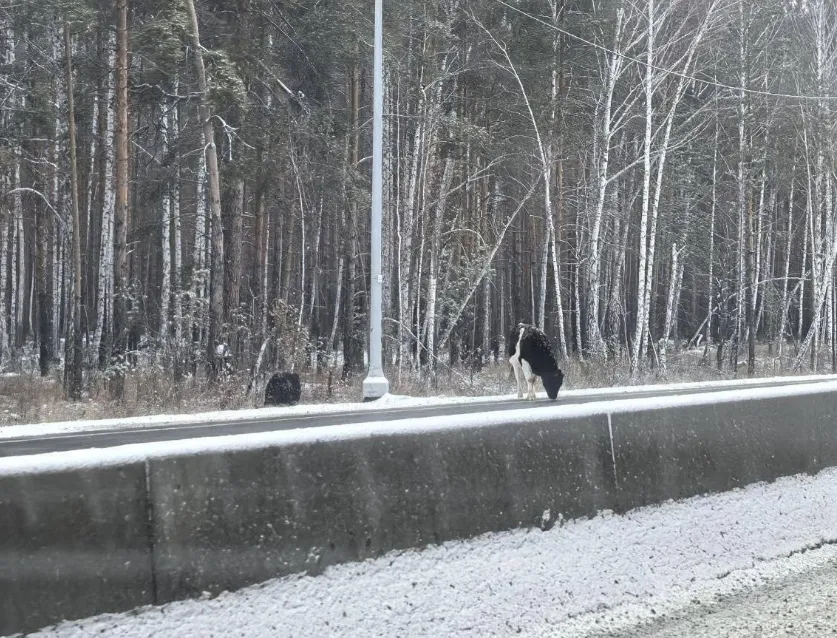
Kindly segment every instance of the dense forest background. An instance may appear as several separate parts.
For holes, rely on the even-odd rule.
[[[395,389],[406,378],[435,378],[441,369],[473,372],[502,354],[505,333],[519,320],[543,326],[569,365],[622,366],[633,375],[651,369],[663,372],[683,352],[699,353],[688,361],[733,373],[837,366],[835,271],[835,115],[837,111],[837,5],[825,0],[395,0],[385,2],[384,189],[384,354]],[[0,366],[11,370],[37,358],[42,375],[62,374],[67,394],[78,399],[96,384],[119,398],[130,376],[143,364],[167,379],[251,378],[255,370],[331,371],[335,381],[362,377],[367,349],[373,6],[369,0],[14,0],[0,8]]]

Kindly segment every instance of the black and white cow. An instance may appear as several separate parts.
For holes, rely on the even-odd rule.
[[[518,398],[523,398],[522,382],[521,376],[528,385],[526,398],[532,400],[536,398],[534,389],[536,378],[540,377],[549,398],[555,400],[563,381],[563,373],[558,367],[556,358],[547,336],[535,326],[520,323],[512,331],[508,340],[508,349],[509,361],[514,371],[518,390]]]
[[[301,394],[301,387],[299,375],[295,373],[286,372],[284,373],[276,373],[270,379],[266,387],[264,405],[266,406],[289,405],[293,405],[299,402]]]

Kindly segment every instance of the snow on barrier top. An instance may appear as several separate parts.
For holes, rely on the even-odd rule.
[[[155,427],[221,424],[229,424],[276,418],[312,417],[346,413],[377,413],[389,411],[395,408],[410,408],[455,406],[476,403],[501,403],[516,399],[516,394],[474,397],[413,397],[389,394],[374,402],[306,405],[235,410],[173,415],[155,415],[135,417],[0,426],[0,443],[4,439],[36,438],[50,435],[123,429],[139,429]],[[837,380],[837,375],[801,375],[796,376],[629,386],[562,390],[560,398],[570,400],[602,395],[610,399],[629,398],[634,394],[643,394],[651,392],[699,392],[704,390],[737,389],[743,390],[775,386],[817,384]]]
[[[729,404],[743,401],[802,396],[832,392],[837,393],[837,380],[830,376],[825,380],[821,377],[809,377],[817,383],[800,383],[798,377],[790,377],[798,384],[769,387],[750,387],[754,382],[719,382],[739,385],[734,389],[703,394],[698,393],[656,397],[624,398],[586,403],[458,415],[454,418],[448,415],[425,417],[406,420],[394,420],[217,436],[57,452],[20,456],[0,457],[0,476],[13,476],[113,466],[152,459],[252,450],[268,447],[368,438],[378,436],[415,434],[463,429],[490,428],[502,425],[536,425],[563,419],[698,406]],[[699,390],[707,384],[679,384]],[[246,410],[245,414],[263,416],[263,411]],[[641,386],[646,392],[653,386]],[[667,385],[658,387],[668,389],[672,387]]]

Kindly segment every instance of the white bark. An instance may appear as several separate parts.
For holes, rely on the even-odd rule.
[[[94,186],[95,182],[96,154],[99,120],[99,92],[95,91],[93,95],[93,105],[91,121],[91,134],[89,147],[90,159],[88,168],[88,172],[85,217],[87,221],[87,234],[86,241],[88,247],[92,246],[94,234],[99,228],[92,223],[93,218],[94,200],[95,191]],[[86,286],[90,289],[90,283]],[[87,314],[89,315],[89,308]]]
[[[8,277],[7,261],[8,255],[8,240],[10,216],[9,212],[4,210],[0,210],[0,363],[5,363],[9,353],[9,330],[8,319],[11,315],[7,302],[6,293]]]
[[[62,247],[64,232],[60,224],[52,223],[52,240],[53,252],[51,268],[52,286],[52,340],[54,351],[59,353],[60,349],[61,319],[62,307]],[[65,119],[58,115],[63,112],[62,100],[65,89],[63,81],[55,81],[55,88],[53,129],[55,134],[52,144],[52,156],[55,160],[56,166],[52,172],[51,195],[51,200],[57,208],[61,198],[59,173],[60,175],[61,159],[60,141],[64,138]],[[58,38],[53,44],[53,58],[59,60]],[[61,209],[66,211],[67,207]]]
[[[764,256],[759,256],[759,266],[756,270],[759,274],[755,285],[757,286],[756,290],[763,288],[765,282],[772,280],[773,270],[773,262],[775,247],[775,242],[769,240],[771,234],[770,229],[772,225],[772,221],[767,219],[767,214],[762,214],[759,220],[759,245],[764,244],[763,251],[765,252]],[[765,306],[765,295],[762,290],[758,297],[755,326],[757,331],[762,322]],[[776,188],[772,188],[769,199],[768,208],[772,217],[775,216],[777,192]],[[766,230],[765,225],[769,227]]]
[[[621,6],[617,11],[613,50],[609,55],[603,99],[605,105],[600,109],[601,116],[596,132],[598,148],[596,205],[590,224],[589,252],[587,256],[586,321],[588,353],[593,359],[600,359],[605,355],[606,351],[599,326],[601,246],[600,239],[609,179],[609,167],[613,125],[613,100],[616,84],[621,72],[624,59],[620,52],[624,17],[624,10]],[[653,0],[649,0],[650,17],[649,22],[649,35],[648,64],[651,64],[653,44]],[[651,99],[650,68],[646,95],[649,113],[651,108]],[[650,150],[650,113],[647,122],[647,141]]]
[[[804,313],[805,288],[807,264],[807,258],[809,246],[809,236],[808,229],[810,216],[806,214],[805,219],[805,224],[803,232],[803,246],[802,259],[799,290],[798,311],[797,324],[796,329],[797,341],[801,341],[803,337],[802,333],[803,329]]]
[[[307,251],[306,248],[306,230],[305,219],[306,215],[302,188],[298,169],[294,157],[294,151],[291,151],[291,159],[295,178],[300,216],[300,278],[300,294],[299,309],[297,325],[297,331],[301,330],[305,302],[306,258]]]
[[[167,350],[169,343],[169,315],[171,296],[171,268],[172,264],[171,253],[171,184],[167,178],[164,182],[160,208],[161,230],[162,277],[160,291],[160,322],[159,337],[162,350]],[[160,151],[163,158],[169,154],[169,133],[166,122],[161,128],[161,138]]]
[[[557,30],[560,14],[559,4],[557,0],[550,0],[552,23],[556,30],[553,40],[553,50],[551,76],[551,124],[547,156],[550,162],[550,169],[555,161],[554,150],[554,136],[555,128],[558,123],[557,112],[557,107],[560,97],[562,77],[559,66],[560,31]],[[557,242],[558,237],[550,207],[547,219],[549,243],[551,241],[551,256],[553,269],[559,342],[561,356],[566,357],[568,353],[563,312],[563,304],[561,286],[561,273]],[[562,164],[558,165],[558,182],[559,216],[562,212]]]
[[[670,278],[666,309],[666,314],[663,333],[659,346],[659,356],[660,366],[663,371],[666,371],[667,360],[668,342],[670,338],[675,315],[679,302],[679,296],[683,272],[683,266],[679,260],[679,255],[682,249],[678,250],[676,241],[672,245]]]
[[[197,332],[199,344],[204,337],[207,316],[205,310],[209,274],[208,267],[209,233],[207,231],[207,183],[206,152],[201,152],[198,158],[198,167],[196,187],[196,209],[192,259],[192,299],[189,310],[190,318],[189,325]]]
[[[10,319],[11,323],[9,332],[10,346],[13,352],[18,348],[18,339],[22,318],[22,302],[20,273],[23,264],[20,252],[23,246],[20,230],[23,212],[22,197],[20,178],[21,149],[17,147],[14,153],[14,159],[15,163],[13,175],[13,185],[14,191],[12,215],[10,220],[11,228],[11,250],[9,279],[10,283]]]
[[[649,318],[655,256],[656,239],[664,172],[675,114],[686,89],[688,76],[691,70],[699,44],[706,33],[713,19],[716,3],[710,5],[698,30],[689,45],[670,107],[666,116],[663,138],[658,151],[655,190],[649,212],[651,160],[651,129],[653,118],[653,89],[656,79],[653,67],[654,11],[654,0],[648,0],[648,12],[649,26],[645,84],[646,106],[645,136],[643,160],[644,168],[642,215],[640,233],[640,250],[637,321],[635,329],[632,358],[632,370],[637,372],[650,337]],[[651,220],[650,230],[646,230],[649,216]]]
[[[651,247],[648,246],[648,222],[650,207],[651,153],[653,114],[653,72],[654,20],[654,0],[647,0],[648,33],[647,34],[645,86],[645,118],[643,190],[640,236],[639,276],[637,300],[638,305],[632,356],[632,370],[638,370],[640,363],[640,356],[644,355],[647,336],[646,328],[650,290],[650,274],[653,270],[653,247],[655,239],[655,232],[651,232]]]
[[[714,305],[714,264],[715,242],[715,223],[717,200],[717,172],[718,144],[719,130],[718,123],[716,118],[715,132],[713,150],[712,181],[710,210],[709,239],[708,276],[707,295],[708,299],[707,308],[705,340],[704,357],[708,357],[712,341],[712,321]]]
[[[778,357],[781,366],[785,340],[785,332],[787,324],[788,310],[790,299],[788,292],[788,281],[790,269],[790,263],[793,233],[793,220],[795,193],[795,165],[791,172],[791,183],[788,204],[788,213],[785,248],[782,290],[782,300],[779,331],[778,332]]]
[[[581,277],[580,255],[579,250],[580,238],[577,234],[576,240],[575,255],[576,262],[574,272],[574,293],[575,311],[574,315],[575,327],[575,345],[577,354],[579,361],[584,362],[584,356],[582,338],[582,319],[580,295]]]
[[[821,99],[816,102],[816,116],[813,141],[816,145],[816,160],[813,184],[813,206],[809,207],[813,275],[812,280],[812,321],[794,365],[797,370],[801,366],[804,356],[810,351],[813,370],[816,371],[818,365],[820,333],[822,325],[823,311],[834,276],[834,262],[837,255],[837,239],[835,229],[832,187],[832,168],[826,166],[825,150],[830,142],[829,136],[821,133],[831,128],[831,116],[828,100]],[[812,4],[811,11],[813,23],[815,55],[815,69],[818,95],[823,96],[828,93],[826,85],[834,80],[834,58],[825,51],[830,47],[831,27],[827,24],[825,2],[818,0]],[[807,134],[803,137],[807,151],[808,139]]]
[[[23,223],[23,211],[21,207],[20,214],[16,216],[15,220],[17,247],[17,258],[18,256],[16,291],[17,295],[16,304],[16,347],[22,345],[22,339],[24,327],[25,313],[25,299],[28,288],[26,284],[26,266],[25,233]]]
[[[310,302],[308,306],[306,325],[311,325],[314,308],[317,302],[319,286],[320,271],[319,256],[319,250],[323,226],[324,199],[322,196],[319,203],[313,240],[312,242],[311,275],[311,285]],[[316,371],[317,363],[315,359],[313,365],[315,373]]]
[[[171,220],[173,236],[173,244],[172,283],[174,292],[173,303],[173,313],[175,333],[175,343],[178,349],[182,348],[183,336],[183,309],[182,234],[180,203],[181,187],[181,162],[179,138],[180,134],[179,125],[179,106],[176,102],[171,108],[169,115],[168,129],[171,133],[171,139],[178,149],[175,156],[174,182],[172,186],[171,213]],[[175,95],[179,88],[179,82],[175,78],[174,87]]]
[[[436,309],[437,305],[437,288],[439,273],[439,254],[441,250],[441,237],[448,193],[453,175],[454,161],[452,157],[446,158],[440,186],[440,194],[436,207],[431,241],[429,283],[427,306],[427,337],[426,341],[429,361],[432,370],[436,370],[436,362],[435,339],[437,327]]]
[[[114,73],[107,73],[108,84],[106,104],[102,107],[107,109],[106,119],[105,160],[105,183],[101,185],[104,190],[100,243],[99,265],[97,287],[96,327],[93,339],[94,356],[98,356],[103,336],[111,333],[114,286],[114,219],[115,201],[114,146],[111,142],[114,136],[115,124],[114,101]],[[110,40],[109,49],[108,68],[114,68],[115,60],[115,45],[113,35]]]
[[[399,316],[398,335],[400,352],[399,357],[399,371],[410,354],[407,347],[412,317],[409,297],[410,289],[408,280],[410,276],[413,256],[412,251],[414,228],[414,215],[421,159],[423,153],[424,123],[427,115],[425,107],[425,94],[422,90],[417,110],[418,122],[413,138],[413,142],[410,155],[411,159],[410,173],[407,181],[405,201],[403,208],[404,212],[398,230],[399,252],[398,276],[399,292]],[[423,67],[420,73],[419,82],[423,81]]]
[[[332,319],[332,328],[327,346],[328,360],[329,367],[337,367],[337,362],[333,355],[333,350],[340,318],[340,313],[344,270],[345,266],[345,255],[341,252],[338,262],[338,267],[336,287],[334,311]]]

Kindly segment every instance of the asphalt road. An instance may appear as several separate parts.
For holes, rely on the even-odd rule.
[[[351,411],[301,416],[275,417],[244,421],[165,425],[56,434],[36,437],[0,438],[0,457],[18,456],[60,451],[111,447],[121,445],[236,434],[267,432],[280,430],[396,420],[407,420],[435,416],[452,416],[482,412],[494,412],[527,408],[542,408],[617,399],[659,397],[693,393],[697,390],[679,388],[670,390],[639,391],[628,394],[616,393],[612,390],[580,397],[560,397],[555,401],[540,399],[535,402],[514,399],[509,401],[473,402],[463,404],[397,408],[377,411]],[[732,390],[728,385],[701,389],[701,393]],[[751,384],[747,388],[776,386],[775,382],[767,380],[762,384]],[[783,385],[813,383],[809,381],[787,382]]]
[[[763,587],[717,598],[712,604],[695,606],[646,626],[610,636],[624,638],[743,638],[765,637],[776,638],[815,638],[821,636],[837,636],[837,561],[832,561],[816,569],[791,576]]]

